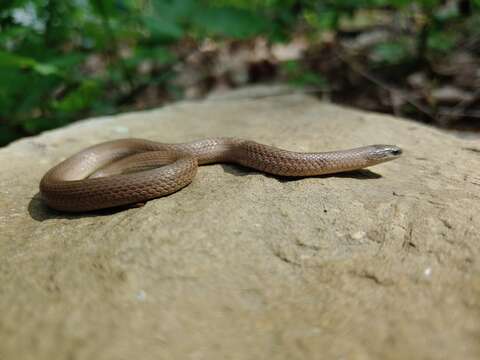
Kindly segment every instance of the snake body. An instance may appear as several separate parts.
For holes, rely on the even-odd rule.
[[[274,175],[301,177],[335,173],[360,169],[397,158],[403,152],[399,147],[391,145],[373,145],[346,150],[326,152],[304,153],[289,151],[251,141],[234,138],[212,138],[187,143],[169,144],[140,139],[123,139],[106,142],[87,148],[68,158],[51,169],[44,175],[40,183],[40,192],[47,205],[57,210],[73,212],[81,212],[135,203],[140,203],[176,192],[190,183],[196,174],[198,165],[217,163],[235,163]]]

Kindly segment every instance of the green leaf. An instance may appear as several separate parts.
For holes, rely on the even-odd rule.
[[[190,18],[194,16],[196,11],[201,10],[198,6],[198,1],[194,0],[153,0],[152,4],[156,14],[162,16],[163,18],[170,19],[176,22],[181,22]]]
[[[70,93],[61,100],[53,102],[53,107],[58,110],[65,112],[76,112],[87,108],[96,101],[101,92],[101,85],[99,81],[89,79],[83,81],[78,88]]]
[[[443,0],[417,0],[418,3],[425,9],[432,9],[439,6],[442,1]]]
[[[32,58],[20,56],[6,52],[0,51],[0,66],[5,67],[11,67],[21,69],[30,69],[38,73],[38,74],[46,76],[51,75],[58,75],[59,73],[58,68],[52,64],[40,63]]]
[[[133,56],[125,61],[129,66],[135,66],[146,60],[150,60],[158,64],[163,65],[175,63],[176,59],[175,55],[171,52],[165,47],[137,47]]]
[[[376,62],[392,65],[398,64],[403,62],[409,58],[411,54],[410,53],[406,43],[402,42],[390,42],[386,43],[382,43],[375,46],[371,53],[372,59]]]
[[[35,64],[35,60],[30,58],[20,56],[10,53],[2,51],[0,51],[0,66],[7,67],[25,68],[31,66]]]
[[[58,69],[54,66],[49,64],[47,64],[36,63],[32,65],[32,69],[36,71],[38,73],[42,75],[48,76],[49,75],[53,75],[58,73]]]
[[[436,31],[438,32],[432,32],[427,40],[428,48],[435,51],[446,53],[450,52],[454,48],[456,44],[457,38],[457,34],[451,33]]]
[[[86,58],[88,54],[76,52],[67,53],[60,55],[62,56],[57,56],[48,60],[48,64],[58,67],[59,71],[67,73],[68,71],[78,73],[78,67]]]
[[[414,2],[411,0],[388,0],[385,5],[391,5],[396,7],[397,8],[403,8],[408,6],[412,4]]]
[[[282,63],[282,67],[287,76],[289,83],[295,86],[306,87],[313,87],[322,89],[326,89],[328,86],[328,81],[322,74],[314,72],[304,68],[298,61],[289,61]]]
[[[229,8],[207,8],[196,14],[196,16],[192,19],[194,23],[200,30],[205,32],[210,35],[216,35],[227,36],[237,38],[244,38],[258,34],[266,29],[266,24],[265,19],[255,14],[248,11],[231,7]]]
[[[143,20],[145,25],[150,32],[151,35],[154,40],[180,40],[183,36],[184,32],[181,26],[170,19],[165,18],[160,16],[146,16]]]
[[[334,29],[338,27],[339,17],[339,12],[332,10],[324,10],[326,11],[317,12],[309,11],[304,14],[305,18],[308,24],[320,30],[327,30]]]

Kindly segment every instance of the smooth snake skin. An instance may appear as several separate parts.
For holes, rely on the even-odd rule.
[[[284,150],[252,141],[233,138],[210,138],[187,143],[167,144],[141,139],[121,139],[98,144],[83,150],[60,163],[46,173],[40,183],[40,191],[43,199],[50,207],[62,211],[81,212],[135,203],[140,203],[176,192],[190,183],[196,174],[198,165],[222,162],[238,164],[275,175],[301,177],[335,173],[360,169],[397,158],[403,152],[399,147],[391,145],[373,145],[346,150],[314,153],[303,153]]]

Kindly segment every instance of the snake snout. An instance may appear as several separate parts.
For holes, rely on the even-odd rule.
[[[392,146],[388,146],[386,150],[393,156],[400,156],[402,153],[402,149],[400,147],[391,145]]]
[[[382,162],[383,162],[395,159],[399,157],[402,153],[403,152],[401,148],[397,146],[393,145],[374,145],[374,149],[371,153],[371,154],[370,158],[375,161]]]

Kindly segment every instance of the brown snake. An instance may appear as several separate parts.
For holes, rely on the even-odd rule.
[[[105,142],[85,149],[65,160],[48,171],[43,177],[40,183],[40,191],[43,199],[52,208],[63,211],[80,212],[142,202],[173,193],[188,185],[194,178],[198,165],[221,162],[234,163],[275,175],[301,177],[335,173],[359,169],[398,158],[403,151],[398,147],[391,145],[374,145],[339,151],[312,153],[303,153],[289,151],[251,141],[234,138],[211,138],[187,143],[167,144],[141,139],[124,139]]]

